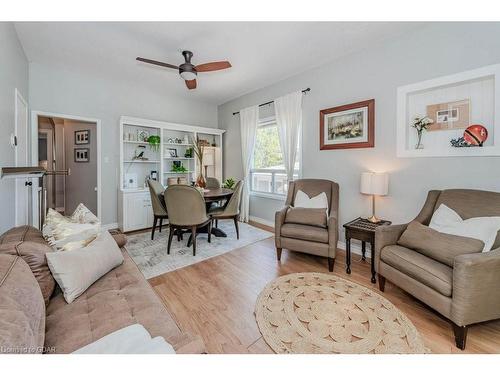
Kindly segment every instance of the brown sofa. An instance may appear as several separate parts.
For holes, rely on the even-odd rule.
[[[112,270],[97,281],[70,305],[66,303],[57,285],[53,293],[47,288],[47,266],[44,253],[51,250],[44,242],[41,232],[34,228],[25,226],[11,229],[0,237],[0,353],[70,353],[110,333],[132,324],[142,324],[153,337],[161,336],[174,347],[177,353],[202,353],[205,349],[201,339],[181,331],[125,250],[123,250],[124,263]],[[45,292],[50,291],[50,297],[45,304],[42,292],[41,279],[44,283]],[[34,256],[36,247],[44,256]],[[39,274],[33,272],[34,266]]]
[[[457,347],[464,349],[466,343],[467,327],[472,324],[500,318],[500,231],[491,251],[457,255],[449,263],[442,259],[453,251],[459,254],[461,249],[442,248],[445,250],[439,256],[429,257],[415,250],[402,246],[400,239],[407,228],[408,224],[402,225],[382,226],[376,229],[375,240],[375,264],[379,277],[379,288],[383,292],[386,278],[396,285],[425,303],[451,321],[454,330]],[[454,210],[464,219],[485,216],[500,216],[500,193],[476,190],[452,189],[442,191],[434,190],[429,192],[425,204],[414,221],[427,226],[434,212],[443,203]],[[470,239],[461,238],[464,248]]]
[[[306,253],[328,258],[328,262],[329,272],[333,271],[338,238],[338,218],[339,196],[339,185],[333,181],[318,179],[301,179],[290,182],[288,193],[284,208],[275,214],[275,244],[277,252],[277,258],[280,262],[283,248],[294,251]],[[303,209],[295,215],[301,218],[301,222],[309,222],[309,225],[305,224],[299,224],[295,222],[287,222],[287,215],[290,209],[294,205],[296,193],[301,190],[311,198],[325,191],[328,200],[329,214],[326,222],[319,225],[310,225],[313,223],[318,224],[317,209]]]

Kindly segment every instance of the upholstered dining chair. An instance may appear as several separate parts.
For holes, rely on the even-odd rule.
[[[375,265],[379,280],[379,289],[384,293],[386,279],[426,304],[450,321],[454,332],[456,346],[463,350],[466,344],[467,330],[470,325],[500,318],[500,294],[498,289],[500,284],[500,231],[498,231],[491,250],[482,253],[484,242],[465,236],[455,236],[435,231],[428,227],[434,213],[442,204],[452,209],[464,220],[476,217],[500,216],[500,193],[487,191],[464,189],[450,189],[448,190],[432,190],[428,192],[427,198],[420,212],[411,223],[377,227],[375,234]],[[479,242],[479,247],[472,251],[470,246],[471,242]]]
[[[222,207],[215,207],[210,209],[209,212],[211,219],[215,221],[216,227],[218,226],[218,220],[229,219],[233,219],[234,223],[236,229],[237,239],[239,239],[239,228],[238,223],[240,211],[241,196],[242,192],[243,185],[243,181],[239,181],[235,186],[234,191],[226,205]]]
[[[221,187],[220,183],[218,179],[214,177],[207,177],[206,180],[206,188],[209,189],[218,189]]]
[[[164,200],[163,195],[164,188],[162,184],[156,180],[148,179],[148,183],[153,211],[154,218],[152,230],[151,235],[151,240],[153,240],[156,227],[159,219],[159,232],[161,232],[163,221],[163,219],[167,219],[168,215]]]
[[[306,253],[327,258],[329,271],[333,272],[338,238],[339,185],[333,181],[320,179],[300,179],[290,182],[284,209],[275,213],[275,243],[278,261],[280,261],[283,248],[293,251]],[[328,206],[328,216],[323,209],[294,207],[296,195],[300,190],[310,198],[314,198],[322,193],[326,194]]]
[[[192,234],[193,256],[196,256],[196,239],[197,229],[208,225],[208,242],[211,243],[211,220],[207,215],[205,203],[203,196],[196,188],[185,185],[173,185],[166,188],[164,193],[164,197],[169,217],[169,236],[168,241],[167,254],[170,254],[171,242],[175,233],[184,229],[190,229]]]

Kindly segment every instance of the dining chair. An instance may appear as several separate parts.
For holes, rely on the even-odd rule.
[[[208,242],[211,243],[211,233],[212,221],[207,215],[205,203],[203,196],[196,188],[185,185],[171,185],[165,190],[164,195],[166,205],[169,216],[169,236],[168,241],[167,254],[170,254],[171,242],[175,233],[187,229],[191,229],[193,249],[193,256],[196,256],[196,239],[197,229],[203,227],[208,226]]]
[[[151,240],[154,240],[154,235],[157,223],[159,219],[159,232],[161,232],[162,225],[163,223],[163,219],[167,219],[168,215],[164,200],[163,195],[164,188],[162,184],[156,180],[148,179],[148,185],[150,193],[153,212],[154,218],[151,236]]]
[[[218,189],[221,187],[220,183],[218,179],[214,177],[207,177],[206,180],[206,188],[209,189]]]
[[[233,219],[234,223],[236,229],[237,239],[239,239],[239,228],[238,223],[240,212],[241,195],[243,187],[243,181],[239,181],[236,185],[233,193],[227,203],[227,204],[222,207],[215,207],[210,209],[209,214],[212,220],[215,220],[216,224],[216,228],[218,225],[218,220],[227,219]]]

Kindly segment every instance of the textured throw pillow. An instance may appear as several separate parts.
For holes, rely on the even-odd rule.
[[[62,291],[66,302],[70,303],[79,296],[86,290],[96,281],[111,270],[122,263],[124,259],[121,251],[109,232],[103,231],[99,235],[92,243],[85,247],[69,251],[54,252],[46,254],[49,267],[55,279]]]
[[[66,217],[55,211],[56,210],[49,209],[44,225],[43,231],[45,239],[56,251],[65,251],[77,249],[86,246],[94,240],[100,231],[100,221],[81,203],[71,217]]]
[[[328,213],[328,200],[327,196],[325,192],[323,192],[314,197],[311,198],[305,193],[301,190],[298,190],[295,196],[294,207],[311,208],[324,208]]]
[[[308,208],[296,207],[292,207],[288,209],[285,218],[285,223],[291,223],[298,224],[315,226],[325,228],[327,227],[327,216],[324,208]]]
[[[100,224],[100,220],[82,203],[80,203],[70,217],[70,219],[72,222],[84,224]]]
[[[413,249],[418,252],[437,261],[448,265],[452,267],[454,258],[459,255],[475,253],[481,252],[484,246],[483,241],[477,239],[444,233],[442,233],[414,221],[410,223],[397,242],[398,245]]]
[[[486,252],[491,250],[500,229],[500,217],[476,217],[464,220],[460,216],[460,215],[446,205],[441,204],[437,210],[433,213],[429,227],[443,233],[451,234],[478,239],[484,242],[484,247],[482,251]]]

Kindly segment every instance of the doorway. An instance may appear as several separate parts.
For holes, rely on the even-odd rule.
[[[43,180],[43,186],[37,186],[33,193],[33,213],[38,212],[38,195],[34,193],[42,190],[42,199],[45,204],[45,211],[50,208],[66,216],[71,215],[78,205],[82,203],[97,216],[101,219],[100,202],[100,120],[47,113],[34,112],[32,117],[33,155],[33,163],[44,168],[51,173],[47,174]],[[34,214],[34,218],[39,216]]]

